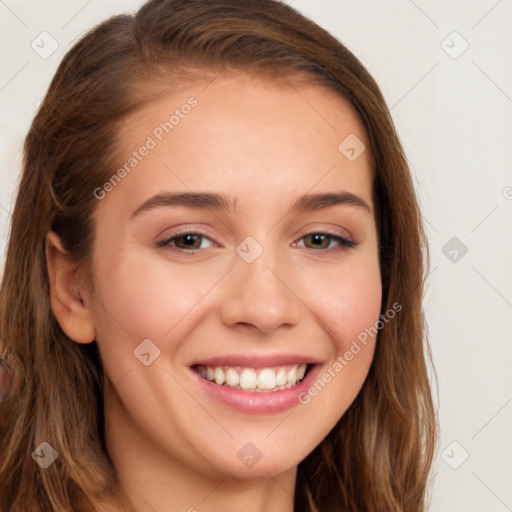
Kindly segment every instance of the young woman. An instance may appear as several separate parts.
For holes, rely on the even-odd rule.
[[[365,68],[340,42],[291,7],[273,0],[150,0],[133,16],[115,16],[90,31],[66,54],[26,137],[22,176],[15,205],[0,298],[0,451],[0,508],[1,512],[127,511],[343,511],[426,511],[426,486],[436,438],[436,424],[427,372],[428,344],[422,323],[421,304],[428,253],[418,206],[405,157],[380,90]]]

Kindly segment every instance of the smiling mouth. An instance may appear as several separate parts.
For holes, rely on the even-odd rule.
[[[315,365],[311,364],[295,364],[263,368],[255,368],[236,366],[217,366],[213,367],[201,364],[197,364],[191,367],[195,371],[204,379],[217,385],[245,391],[268,392],[278,391],[288,389],[300,383]]]

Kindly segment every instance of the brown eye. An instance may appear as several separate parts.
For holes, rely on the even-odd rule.
[[[175,237],[174,236],[175,244],[178,248],[188,249],[198,249],[201,244],[201,235],[193,234],[185,234]],[[183,246],[180,246],[182,242]]]
[[[310,248],[315,248],[326,249],[329,245],[329,241],[330,236],[323,234],[316,233],[305,236],[305,240],[310,239],[313,245],[314,246]]]
[[[191,232],[183,232],[164,239],[155,244],[159,247],[167,247],[172,250],[176,248],[177,251],[182,251],[197,252],[197,250],[201,249],[201,245],[204,240],[211,240],[203,234]],[[212,245],[205,247],[207,248],[211,246]]]
[[[333,239],[337,242],[337,247],[332,247],[333,250],[340,249],[344,247],[348,247],[351,248],[355,247],[355,244],[346,238],[328,233],[317,232],[311,233],[302,237],[304,240],[308,240],[312,243],[309,245],[305,243],[306,248],[311,249],[331,249],[330,244]]]

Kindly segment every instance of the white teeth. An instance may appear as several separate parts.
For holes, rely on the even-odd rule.
[[[284,369],[280,369],[276,375],[276,385],[278,386],[282,386],[286,385],[288,381],[287,378],[287,373]]]
[[[256,389],[257,385],[257,379],[255,371],[251,369],[244,369],[241,374],[239,386],[240,384],[241,389],[248,390],[252,390]]]
[[[276,387],[276,376],[274,370],[270,369],[265,369],[260,372],[258,379],[258,389],[264,389],[268,390],[272,389]]]
[[[200,365],[197,368],[198,373],[204,378],[217,384],[244,390],[259,391],[279,390],[286,389],[294,385],[304,377],[307,368],[306,364],[297,364],[292,366],[269,368],[265,368],[258,370],[251,368],[231,367],[211,367]]]
[[[217,384],[221,385],[223,384],[225,380],[225,376],[224,372],[221,368],[217,367],[216,367],[214,371],[214,379]]]
[[[296,367],[292,367],[288,372],[288,376],[287,376],[289,384],[290,383],[295,384],[297,380],[297,369]]]
[[[240,377],[237,371],[232,368],[227,369],[226,378],[226,384],[232,387],[236,387],[238,386],[240,381]]]

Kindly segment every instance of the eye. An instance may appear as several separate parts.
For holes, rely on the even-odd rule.
[[[354,248],[356,244],[350,240],[341,236],[326,232],[313,232],[303,236],[301,239],[308,240],[312,242],[313,246],[306,246],[306,248],[319,249],[336,250],[340,250],[344,248]],[[335,240],[338,244],[338,246],[333,248],[329,247],[331,241]]]
[[[159,247],[165,247],[169,246],[171,249],[175,247],[179,251],[195,252],[195,250],[206,247],[201,247],[201,240],[211,240],[204,235],[200,233],[192,232],[183,232],[175,234],[171,237],[166,238],[160,241],[155,244]]]
[[[211,242],[207,247],[201,247],[201,241],[206,240],[211,241],[211,239],[202,233],[188,232],[175,233],[171,236],[157,242],[157,247],[167,247],[172,250],[189,252],[196,252],[200,249],[204,249],[212,246]],[[341,236],[326,232],[312,232],[300,238],[311,241],[313,246],[304,246],[308,249],[321,250],[341,250],[344,248],[353,248],[357,245],[350,240]],[[330,247],[332,241],[337,242],[337,247]]]

